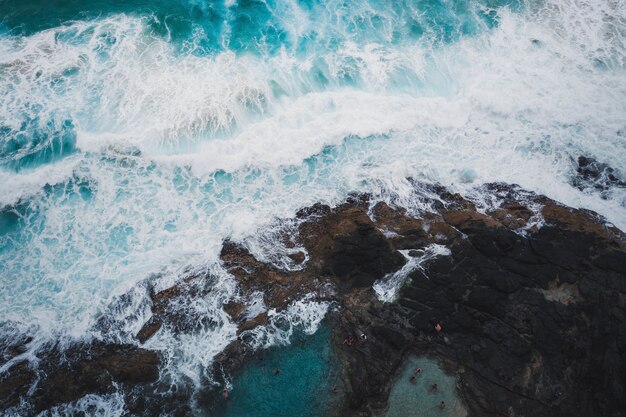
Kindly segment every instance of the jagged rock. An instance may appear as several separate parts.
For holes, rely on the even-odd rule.
[[[144,343],[151,338],[160,330],[163,324],[161,320],[153,316],[146,322],[140,330],[135,337],[140,343]]]
[[[483,191],[494,197],[493,205],[483,207],[439,186],[419,185],[432,211],[413,218],[405,210],[380,202],[374,205],[369,196],[353,196],[335,208],[319,204],[298,211],[298,232],[288,238],[307,251],[290,255],[301,269],[291,272],[257,260],[242,244],[225,241],[220,256],[222,264],[239,285],[238,294],[223,307],[238,326],[237,339],[215,358],[212,372],[213,382],[197,401],[209,411],[221,392],[219,385],[255,354],[246,340],[252,330],[268,324],[268,313],[250,313],[245,303],[261,293],[266,307],[280,311],[299,299],[330,300],[336,306],[329,318],[333,331],[333,345],[346,388],[342,403],[330,411],[333,416],[371,416],[383,413],[392,381],[409,354],[427,354],[438,359],[459,378],[458,390],[471,416],[599,416],[620,417],[626,415],[626,237],[593,212],[565,207],[547,198],[501,183],[484,185]],[[70,362],[63,364],[54,349],[42,358],[43,369],[31,369],[26,362],[16,363],[0,383],[0,402],[5,407],[16,404],[40,373],[44,375],[30,399],[35,411],[94,392],[110,392],[113,381],[132,386],[157,378],[158,355],[132,346],[93,345],[87,354],[82,346],[69,351]],[[142,343],[164,326],[175,334],[193,332],[212,323],[186,305],[211,293],[212,277],[191,274],[171,288],[151,294],[153,315],[136,336]],[[407,262],[399,250],[418,258],[430,244],[445,244],[451,255],[437,257],[410,273],[395,302],[381,303],[371,288],[375,281],[402,268]],[[143,400],[129,396],[129,412],[146,415],[159,414],[160,404],[184,415],[189,397],[178,392],[178,397]],[[2,350],[5,362],[20,353],[19,344]],[[342,343],[348,335],[357,339],[352,345]]]
[[[96,342],[90,345],[77,345],[61,351],[57,348],[39,353],[38,357],[42,366],[36,370],[26,361],[22,361],[12,366],[0,381],[0,402],[3,408],[17,405],[21,398],[28,398],[31,407],[29,413],[35,414],[56,405],[76,400],[90,393],[102,394],[112,392],[114,383],[132,386],[156,381],[158,377],[159,355],[155,352],[128,345],[118,345]]]
[[[404,257],[395,250],[382,233],[375,225],[367,213],[367,209],[356,204],[345,204],[331,210],[323,210],[326,215],[308,222],[301,224],[299,231],[300,238],[309,252],[309,256],[314,260],[311,267],[323,275],[333,275],[344,289],[349,290],[356,287],[371,287],[375,280],[400,268],[405,262]]]
[[[610,245],[623,246],[623,239],[622,232],[615,227],[606,225],[598,215],[588,210],[578,209],[573,209],[562,205],[550,200],[545,199],[541,214],[547,222],[561,229],[571,230],[594,235],[607,241]]]
[[[239,334],[246,331],[251,330],[255,328],[266,324],[268,320],[268,314],[265,312],[245,321],[239,326],[238,331]]]
[[[26,335],[20,334],[16,331],[14,332],[6,332],[7,335],[5,344],[0,345],[0,366],[4,365],[7,362],[17,356],[27,351],[27,345],[32,341],[32,337]]]
[[[549,224],[526,236],[514,232],[525,224],[509,222],[512,217],[527,222],[532,216],[531,210],[522,204],[503,203],[504,207],[486,214],[477,213],[469,205],[443,210],[443,220],[466,235],[456,237],[450,247],[452,256],[436,258],[428,266],[427,277],[416,271],[401,292],[397,304],[382,305],[373,299],[350,304],[350,319],[341,316],[339,334],[355,328],[367,328],[371,334],[367,341],[368,348],[341,348],[350,385],[347,407],[338,415],[371,415],[369,409],[378,406],[386,395],[393,372],[381,373],[382,369],[396,370],[404,352],[428,353],[445,360],[461,377],[460,392],[473,416],[533,415],[538,416],[625,416],[626,353],[623,349],[626,338],[626,316],[620,304],[626,287],[626,257],[623,234],[615,228],[606,226],[598,216],[587,211],[566,208],[544,197],[536,196],[532,203],[543,203],[541,213]],[[435,322],[444,325],[439,335],[432,329]],[[402,228],[393,231],[401,236]]]
[[[223,246],[220,257],[228,272],[238,281],[241,293],[246,298],[257,292],[262,292],[265,304],[268,308],[283,309],[293,300],[297,299],[308,293],[319,293],[323,288],[323,277],[317,277],[312,274],[310,268],[290,273],[259,261],[245,248],[233,242],[226,241]]]
[[[2,405],[2,409],[14,406],[18,404],[21,397],[27,393],[29,388],[35,380],[36,374],[34,370],[30,369],[28,362],[22,361],[11,367],[0,379],[0,404]]]
[[[233,321],[238,321],[243,315],[246,309],[246,305],[244,303],[232,301],[224,305],[224,309],[229,315]]]
[[[306,256],[303,252],[299,251],[288,255],[290,259],[291,259],[297,264],[301,264],[305,261],[306,257]]]
[[[593,158],[583,156],[579,156],[577,163],[577,175],[573,181],[573,185],[582,190],[589,188],[595,189],[601,191],[606,191],[613,187],[626,187],[626,182],[617,177],[615,170],[607,164],[599,162]]]
[[[163,326],[167,326],[174,333],[191,332],[202,327],[206,327],[216,325],[211,319],[189,307],[194,299],[205,297],[210,291],[212,281],[210,276],[193,274],[184,278],[177,285],[158,292],[152,291],[150,295],[152,302],[151,308],[153,315],[140,330],[135,337],[140,343],[144,343],[156,334]]]

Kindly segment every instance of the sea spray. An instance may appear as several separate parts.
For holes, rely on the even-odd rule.
[[[248,331],[243,332],[242,337],[253,349],[266,348],[276,345],[288,345],[296,329],[309,335],[316,332],[329,307],[329,303],[324,301],[313,301],[311,296],[307,296],[290,304],[285,310],[279,312],[273,309],[268,312],[268,324],[265,326],[260,326]]]
[[[4,1],[0,35],[0,311],[2,335],[9,339],[15,331],[34,336],[22,358],[32,360],[38,348],[51,340],[71,341],[102,337],[134,343],[133,334],[149,316],[149,286],[165,289],[187,275],[189,268],[211,270],[216,290],[192,308],[218,324],[183,340],[165,328],[148,343],[166,356],[163,382],[171,387],[203,385],[214,356],[236,336],[235,326],[220,305],[237,297],[236,286],[220,266],[219,254],[224,238],[238,241],[279,268],[302,268],[288,257],[301,250],[297,242],[278,244],[280,218],[291,218],[299,208],[319,202],[336,205],[353,192],[372,194],[372,202],[384,201],[417,215],[429,210],[427,189],[416,192],[415,181],[443,184],[477,202],[490,200],[481,185],[495,181],[514,183],[572,206],[593,209],[624,230],[626,226],[626,191],[619,185],[602,194],[572,186],[578,156],[586,155],[612,167],[619,178],[626,175],[625,64],[626,5],[616,1],[428,2],[234,2],[109,3],[68,2],[67,9],[42,5],[34,13],[24,13],[30,2]],[[310,302],[292,317],[276,311],[274,333],[258,334],[257,347],[290,341],[289,328],[300,326],[313,330],[328,306]],[[111,396],[111,410],[118,410],[117,399]],[[128,293],[129,303],[118,303]]]

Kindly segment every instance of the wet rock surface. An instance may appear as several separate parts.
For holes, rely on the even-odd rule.
[[[579,156],[577,160],[577,174],[573,180],[573,185],[581,190],[590,190],[599,191],[602,198],[606,198],[611,188],[616,187],[622,188],[626,187],[626,183],[612,167],[607,164],[590,157],[583,156]]]
[[[130,345],[118,345],[95,342],[89,345],[77,345],[62,350],[57,347],[40,351],[38,355],[39,367],[34,367],[26,360],[17,361],[0,379],[0,405],[5,409],[18,405],[21,399],[28,398],[29,407],[20,410],[20,415],[33,415],[56,405],[77,400],[88,394],[104,394],[112,392],[115,384],[131,386],[157,381],[160,358],[157,353]]]
[[[504,189],[502,206],[482,214],[468,206],[460,210],[448,201],[441,210],[443,221],[461,233],[450,243],[451,256],[437,258],[428,264],[427,272],[415,271],[401,292],[397,303],[383,304],[365,297],[348,305],[351,313],[341,318],[344,333],[369,328],[368,341],[354,349],[344,348],[352,385],[348,413],[356,415],[370,415],[368,407],[384,400],[388,384],[381,369],[395,369],[408,351],[432,355],[443,360],[460,378],[459,390],[466,402],[471,415],[551,415],[624,415],[625,354],[624,349],[626,331],[623,299],[626,282],[626,260],[623,235],[618,230],[606,226],[591,212],[569,209],[543,197],[534,197],[530,205],[541,204],[539,214],[546,225],[520,233],[519,225],[531,219],[530,211],[511,202],[511,190]],[[434,327],[438,322],[443,329],[439,334]]]
[[[428,354],[440,359],[460,378],[459,390],[467,405],[470,415],[546,415],[625,415],[624,392],[626,325],[623,300],[626,288],[626,257],[623,234],[589,211],[568,208],[546,198],[533,195],[503,184],[491,184],[488,191],[499,198],[498,205],[479,212],[473,203],[443,191],[433,205],[438,212],[414,218],[383,203],[376,204],[370,212],[374,228],[388,232],[385,238],[392,249],[422,248],[433,243],[446,243],[452,254],[432,260],[425,271],[414,270],[395,303],[381,304],[367,285],[343,286],[341,275],[333,277],[339,289],[336,299],[343,308],[331,318],[335,323],[335,344],[342,358],[347,392],[345,407],[337,415],[372,415],[372,410],[384,410],[392,377],[409,352]],[[333,249],[317,250],[331,246],[307,228],[330,230],[348,220],[344,218],[329,225],[321,221],[299,229],[313,262],[319,258],[320,273],[328,272],[322,255],[334,256]],[[329,219],[345,216],[367,225],[357,203],[335,209],[315,208]],[[356,343],[350,346],[343,343],[347,335],[354,335]],[[358,234],[359,227],[354,227],[346,233]],[[377,279],[387,271],[378,268]],[[439,322],[442,332],[434,331]]]
[[[368,329],[368,341],[354,349],[343,348],[347,359],[347,374],[352,385],[347,414],[370,415],[368,408],[384,402],[388,384],[384,369],[395,369],[408,350],[442,359],[460,378],[459,390],[472,416],[532,415],[537,416],[618,416],[625,415],[626,325],[623,299],[626,288],[626,257],[622,232],[605,225],[591,212],[564,207],[544,197],[535,196],[529,205],[541,205],[539,213],[546,225],[520,233],[519,228],[532,217],[531,211],[511,199],[512,189],[494,184],[494,193],[501,186],[502,204],[494,210],[479,213],[469,205],[460,209],[446,200],[441,212],[443,221],[460,232],[449,245],[451,256],[436,258],[428,264],[427,272],[415,271],[401,292],[396,304],[383,304],[371,299],[352,300],[349,313],[340,319],[344,332]],[[441,333],[435,330],[436,323],[442,327]]]
[[[296,267],[289,270],[258,260],[244,244],[225,241],[220,256],[224,269],[237,281],[239,294],[223,306],[224,310],[238,327],[237,336],[214,360],[211,381],[195,401],[210,414],[226,380],[255,355],[248,338],[254,330],[269,325],[269,310],[280,312],[299,299],[329,301],[333,307],[328,319],[345,390],[341,404],[330,413],[339,416],[370,416],[384,413],[392,381],[411,355],[427,355],[437,359],[458,379],[458,389],[470,416],[626,416],[626,240],[623,233],[592,212],[568,208],[549,199],[505,184],[488,184],[481,192],[492,197],[490,203],[467,199],[432,185],[425,201],[433,210],[413,215],[382,202],[371,202],[368,196],[354,196],[336,207],[319,204],[300,210],[296,216],[297,226],[288,238],[303,248],[286,255]],[[99,346],[89,356],[81,350],[64,354],[78,371],[66,376],[70,366],[52,354],[42,362],[53,364],[30,399],[37,411],[94,392],[108,392],[113,381],[131,386],[155,380],[158,354],[135,346]],[[211,294],[212,276],[191,274],[171,288],[151,293],[152,315],[136,337],[143,344],[164,326],[175,333],[189,333],[211,320],[184,306]],[[24,362],[17,362],[0,382],[0,402],[5,407],[15,403],[32,384],[36,373]],[[409,267],[396,301],[384,303],[379,300],[371,285]],[[159,415],[161,398],[149,398],[150,408],[133,399],[128,406],[135,415]],[[418,268],[410,266],[432,245],[445,245],[450,255],[434,257]],[[169,400],[169,409],[188,413],[187,396]],[[260,294],[266,309],[260,312],[249,308],[249,301]],[[3,352],[4,361],[20,349],[8,345]]]
[[[299,238],[311,257],[305,270],[294,274],[269,272],[248,253],[225,257],[228,266],[236,259],[260,281],[252,284],[247,274],[238,277],[243,287],[261,288],[273,281],[289,288],[285,301],[330,284],[337,290],[330,297],[341,307],[330,317],[334,330],[334,344],[342,362],[346,399],[337,415],[369,416],[384,410],[393,376],[410,353],[426,354],[442,360],[448,370],[459,376],[459,391],[471,415],[482,416],[536,415],[541,416],[596,415],[624,416],[625,335],[624,296],[626,285],[626,257],[623,234],[590,211],[570,209],[546,198],[503,184],[490,184],[485,190],[498,198],[495,206],[480,209],[472,202],[438,188],[438,198],[431,202],[436,211],[416,217],[382,203],[370,205],[365,195],[334,208],[318,205],[302,210],[298,215],[306,220],[299,227]],[[390,254],[399,249],[412,249],[415,253],[433,243],[448,245],[452,255],[433,259],[425,271],[418,269],[411,273],[396,302],[383,304],[375,296],[370,284],[405,264],[403,260]],[[238,340],[216,360],[234,373],[247,352]],[[271,307],[281,304],[272,296],[266,297]],[[346,249],[352,240],[360,250]],[[345,344],[350,335],[356,342]],[[315,278],[315,286],[306,286]]]

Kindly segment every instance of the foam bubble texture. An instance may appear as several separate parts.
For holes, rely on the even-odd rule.
[[[276,230],[259,239],[259,231],[277,229],[277,218],[291,217],[298,208],[318,202],[335,204],[356,190],[417,213],[428,209],[408,177],[431,183],[438,182],[480,201],[480,185],[494,181],[515,183],[569,205],[595,210],[622,229],[626,228],[626,190],[617,186],[601,194],[571,186],[578,155],[590,156],[614,168],[616,176],[626,177],[626,47],[626,3],[614,0],[418,2],[296,2],[279,0],[249,5],[229,1],[210,10],[201,2],[185,3],[184,10],[199,18],[183,27],[152,13],[115,9],[19,32],[17,23],[0,31],[0,318],[35,337],[32,347],[58,336],[66,338],[113,337],[128,341],[149,314],[145,280],[172,285],[191,266],[210,269],[221,287],[196,306],[219,324],[183,341],[163,330],[150,345],[167,353],[166,377],[171,384],[201,384],[214,355],[236,335],[220,304],[236,296],[236,287],[220,268],[218,256],[223,238],[244,242],[257,256],[282,268],[297,269],[286,256],[301,248],[285,246]],[[283,321],[315,330],[327,306],[308,304]],[[100,317],[109,314],[125,324],[105,336],[94,327]],[[257,335],[258,346],[289,341],[289,330]],[[130,290],[133,302],[113,313],[108,306]]]

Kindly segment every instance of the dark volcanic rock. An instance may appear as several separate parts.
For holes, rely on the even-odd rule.
[[[243,248],[231,243],[225,244],[221,259],[246,291],[263,289],[269,306],[282,307],[306,293],[330,285],[338,290],[329,296],[342,308],[331,316],[335,349],[344,375],[345,405],[330,413],[339,416],[370,416],[384,410],[393,377],[409,353],[433,355],[459,376],[459,391],[471,416],[625,416],[626,334],[626,257],[624,235],[592,212],[568,208],[548,199],[505,184],[489,184],[482,190],[498,197],[499,204],[480,213],[474,204],[441,188],[431,187],[440,197],[431,204],[438,210],[413,219],[405,211],[379,203],[370,208],[367,197],[354,199],[333,209],[320,204],[300,211],[298,237],[308,251],[308,263],[303,271],[288,273],[259,262]],[[405,261],[398,256],[397,249],[411,249],[410,256],[420,256],[420,249],[434,243],[446,244],[452,254],[431,260],[425,271],[418,269],[411,273],[396,302],[385,304],[376,299],[370,287],[375,280],[402,267]],[[251,352],[238,339],[215,360],[223,371],[235,372]],[[240,332],[265,323],[265,315],[241,325]],[[350,335],[357,341],[351,345],[343,342]],[[440,333],[434,330],[437,323],[444,329]]]
[[[329,320],[333,330],[333,345],[345,388],[341,405],[329,413],[334,416],[371,416],[383,413],[392,381],[409,354],[426,354],[438,359],[458,377],[458,390],[471,416],[626,417],[626,240],[623,233],[592,212],[565,207],[551,200],[505,184],[488,184],[481,189],[497,202],[486,208],[438,186],[421,186],[433,211],[416,217],[384,203],[370,203],[368,196],[354,196],[334,209],[320,203],[297,212],[297,231],[283,239],[304,249],[287,256],[301,269],[290,271],[259,261],[243,244],[225,241],[219,259],[238,284],[238,293],[222,307],[238,326],[237,339],[215,358],[207,391],[196,395],[198,405],[210,412],[225,380],[255,354],[248,343],[252,330],[272,322],[271,314],[247,307],[261,293],[266,307],[279,312],[301,299],[333,301]],[[30,400],[34,412],[92,393],[109,393],[115,383],[131,386],[156,380],[159,360],[157,354],[134,346],[97,344],[73,347],[62,354],[56,348],[41,354],[42,367],[32,370],[26,362],[18,362],[0,379],[0,403],[4,408],[13,406],[34,386]],[[136,336],[143,343],[164,327],[174,334],[193,332],[213,325],[207,315],[190,307],[196,301],[211,294],[213,279],[207,274],[191,274],[169,289],[151,293],[152,316]],[[147,397],[128,396],[129,413],[140,415],[158,415],[166,410],[189,414],[187,393],[179,392],[165,400],[146,390]],[[373,282],[401,269],[409,274],[395,302],[382,303],[372,289]],[[409,257],[419,258],[434,244],[447,246],[451,255],[436,257],[408,272],[412,264],[397,250],[405,250]],[[28,338],[1,349],[3,362],[14,360],[23,350]],[[351,335],[355,343],[343,343]]]
[[[22,361],[12,366],[0,380],[0,404],[3,409],[17,405],[21,398],[27,398],[31,407],[29,413],[35,414],[56,405],[76,400],[90,393],[104,394],[113,391],[113,383],[132,386],[156,381],[158,377],[159,355],[155,352],[141,349],[131,345],[115,345],[96,342],[90,345],[78,345],[62,351],[55,349],[37,354],[42,366],[34,370],[27,361]]]
[[[137,334],[136,338],[139,342],[143,344],[158,332],[161,328],[163,324],[162,320],[153,316],[146,322]]]
[[[11,332],[6,330],[4,337],[6,341],[0,347],[0,366],[4,365],[8,361],[17,356],[26,352],[27,350],[27,345],[32,341],[31,337],[21,334],[16,331]]]
[[[405,262],[404,257],[396,251],[368,215],[367,208],[357,204],[345,204],[331,210],[319,209],[327,215],[304,223],[300,227],[300,237],[308,251],[313,262],[310,268],[318,270],[322,275],[333,275],[344,289],[371,287],[375,280],[390,272],[398,270]]]
[[[152,303],[151,309],[153,314],[140,330],[135,337],[143,344],[164,326],[174,333],[188,333],[200,329],[217,325],[211,318],[193,308],[193,301],[205,297],[210,293],[213,281],[211,276],[204,274],[192,274],[182,279],[177,285],[158,292],[151,291],[150,296]]]
[[[624,306],[626,283],[626,256],[623,233],[605,225],[591,212],[567,208],[543,197],[535,198],[544,204],[541,213],[549,224],[526,236],[513,232],[532,216],[527,207],[505,202],[504,206],[486,214],[467,209],[442,210],[444,221],[464,234],[450,244],[451,256],[438,258],[429,263],[426,278],[420,270],[413,273],[396,304],[384,305],[366,298],[350,305],[350,316],[340,318],[342,334],[355,328],[369,332],[368,345],[341,349],[346,359],[346,370],[352,389],[348,394],[349,402],[342,415],[371,415],[368,409],[381,403],[389,388],[390,374],[381,374],[381,369],[397,369],[401,357],[408,351],[433,354],[458,372],[461,381],[460,392],[473,416],[531,415],[536,416],[626,416],[626,317]],[[439,322],[444,330],[438,334],[433,328]],[[394,232],[402,234],[401,227]]]
[[[595,238],[577,233],[544,228],[530,240],[494,229],[485,229],[482,234],[476,233],[453,247],[451,257],[436,260],[429,266],[428,280],[416,278],[402,291],[400,303],[412,326],[425,335],[432,333],[432,320],[443,324],[445,338],[436,336],[428,347],[465,368],[463,394],[475,415],[509,415],[509,408],[525,415],[574,415],[584,409],[583,415],[611,415],[611,411],[623,410],[624,357],[615,357],[611,339],[620,337],[625,325],[623,313],[603,306],[616,305],[619,289],[611,286],[623,287],[625,270],[619,273],[609,271],[591,261],[591,253],[576,253],[581,245],[594,252],[598,249]],[[608,380],[621,387],[618,395],[607,393]],[[607,357],[612,358],[612,370],[603,365]],[[570,253],[569,264],[563,265],[564,253]],[[486,395],[491,392],[499,393],[497,399]],[[580,288],[587,288],[585,296],[581,296]]]
[[[34,371],[30,369],[27,361],[23,361],[11,367],[0,379],[0,411],[18,404],[21,397],[27,393],[29,388],[33,383],[35,381],[36,375]]]
[[[612,187],[626,187],[626,182],[619,178],[613,168],[592,158],[583,156],[579,156],[577,163],[577,175],[573,180],[573,185],[582,190],[587,189],[594,189],[603,192],[607,191]],[[602,193],[603,198],[607,197]]]

